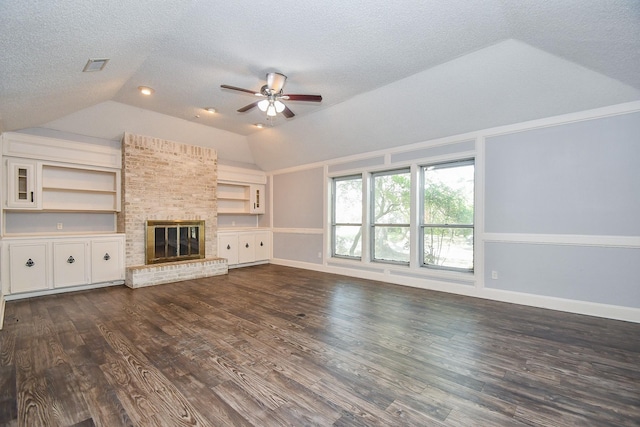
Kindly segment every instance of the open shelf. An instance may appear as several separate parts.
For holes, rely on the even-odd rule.
[[[119,189],[120,179],[118,171],[112,170],[91,169],[79,167],[42,164],[42,210],[51,211],[113,212],[120,210]]]

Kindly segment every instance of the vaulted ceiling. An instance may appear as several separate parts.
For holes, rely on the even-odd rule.
[[[640,2],[636,0],[556,0],[524,2],[520,0],[373,0],[281,1],[237,0],[224,2],[205,0],[127,0],[47,1],[0,1],[0,131],[39,127],[109,101],[181,119],[245,136],[257,164],[267,170],[500,125],[640,99]],[[323,103],[287,102],[297,116],[289,120],[279,116],[270,128],[260,130],[252,124],[265,121],[265,114],[256,109],[240,114],[235,110],[256,100],[250,95],[220,89],[221,83],[258,91],[271,70],[287,74],[286,93],[322,94]],[[103,71],[87,73],[81,71],[89,58],[110,58]],[[152,97],[142,97],[136,89],[143,84],[156,89]],[[217,114],[206,114],[203,107],[216,107]],[[289,161],[282,155],[285,149],[290,153]],[[349,144],[339,138],[348,134]]]

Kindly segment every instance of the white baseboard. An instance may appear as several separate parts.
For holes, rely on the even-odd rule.
[[[280,259],[272,259],[270,263],[286,266],[343,275],[365,279],[374,280],[429,290],[439,291],[485,299],[578,314],[624,321],[640,323],[640,309],[636,308],[565,299],[547,296],[530,294],[458,284],[442,281],[432,278],[423,278],[395,275],[390,275],[373,271],[346,268]]]
[[[65,293],[77,291],[94,289],[111,286],[124,285],[124,280],[116,280],[118,281],[105,282],[93,284],[64,288],[41,290],[40,291],[28,292],[18,294],[6,295],[4,300],[10,301],[42,296],[51,295],[61,293]]]

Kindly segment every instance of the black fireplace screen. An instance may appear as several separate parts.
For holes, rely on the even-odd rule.
[[[149,220],[146,226],[146,260],[147,264],[204,258],[204,221],[153,221]]]

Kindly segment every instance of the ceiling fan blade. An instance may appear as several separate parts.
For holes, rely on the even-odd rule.
[[[247,93],[254,95],[262,95],[258,93],[258,92],[246,89],[228,85],[221,85],[221,88],[232,90],[239,91]]]
[[[291,118],[295,116],[295,115],[285,104],[285,107],[282,113],[286,118]]]
[[[237,110],[237,112],[245,112],[250,110],[256,107],[260,101],[256,101],[256,102],[249,104]]]
[[[282,96],[283,99],[287,99],[293,101],[300,101],[317,102],[321,102],[322,100],[322,96],[320,95],[313,95],[293,94],[286,94]]]

